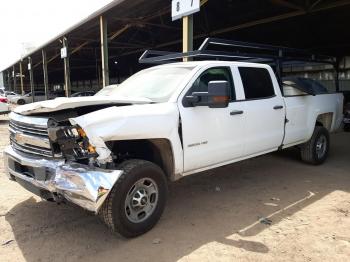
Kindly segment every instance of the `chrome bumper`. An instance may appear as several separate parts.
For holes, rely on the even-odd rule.
[[[4,150],[5,171],[6,169],[8,176],[14,180],[23,182],[32,186],[37,189],[47,192],[56,198],[63,198],[88,210],[97,213],[113,187],[115,183],[122,174],[122,170],[108,170],[97,168],[93,168],[86,165],[75,163],[67,163],[63,160],[51,160],[40,158],[29,158],[19,154],[13,150],[11,145]]]

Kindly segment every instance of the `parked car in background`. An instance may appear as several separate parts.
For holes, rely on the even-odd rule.
[[[2,96],[0,96],[0,114],[5,114],[9,113],[10,109],[9,111],[8,99],[6,97]]]
[[[71,97],[80,97],[91,96],[95,95],[96,92],[94,91],[83,91],[81,92],[77,92],[71,95]]]
[[[19,95],[13,96],[9,99],[11,103],[18,104],[18,105],[22,105],[27,104],[32,102],[32,94],[31,92],[24,95]],[[43,91],[35,91],[34,102],[42,101],[46,100],[45,92]]]
[[[21,95],[16,93],[12,91],[5,91],[5,93],[4,93],[7,98],[8,98],[9,102],[11,102],[11,99],[14,97],[21,96]]]
[[[350,101],[349,103],[345,104],[344,109],[344,121],[343,119],[344,125],[344,131],[349,132],[350,132]]]
[[[96,93],[97,96],[106,96],[110,95],[113,90],[118,87],[119,84],[112,84],[114,85],[109,85],[105,87]]]

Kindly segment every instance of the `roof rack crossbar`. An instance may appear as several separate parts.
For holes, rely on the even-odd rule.
[[[206,38],[198,49],[198,50],[182,53],[151,50],[144,51],[139,60],[140,63],[158,64],[169,63],[185,58],[207,58],[219,60],[222,59],[228,59],[238,61],[253,59],[260,59],[265,62],[269,59],[271,62],[282,61],[298,61],[330,64],[334,65],[336,61],[334,57],[313,54],[308,52],[305,50],[285,47],[262,44],[251,43],[236,41],[214,38]],[[233,49],[229,51],[218,51],[214,49],[209,49],[210,46],[229,47]]]

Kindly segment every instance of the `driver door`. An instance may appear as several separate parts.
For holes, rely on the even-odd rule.
[[[203,71],[195,77],[190,88],[179,102],[179,108],[181,117],[184,157],[184,173],[189,172],[231,161],[242,156],[243,150],[243,114],[238,113],[242,110],[242,103],[235,103],[236,96],[235,87],[230,67],[213,67]],[[183,99],[194,92],[208,92],[208,83],[211,81],[224,81],[229,83],[231,92],[229,105],[225,108],[210,108],[207,106],[184,106]]]

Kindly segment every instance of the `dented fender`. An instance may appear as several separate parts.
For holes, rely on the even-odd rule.
[[[155,104],[151,104],[135,105],[119,107],[110,107],[90,113],[74,118],[68,119],[72,125],[79,125],[86,133],[91,144],[95,147],[98,154],[97,159],[101,164],[112,161],[111,152],[105,143],[109,141],[125,140],[148,139],[164,138],[170,141],[174,155],[175,173],[182,173],[183,169],[183,158],[181,142],[178,132],[179,120],[179,112],[176,103],[159,103]]]

